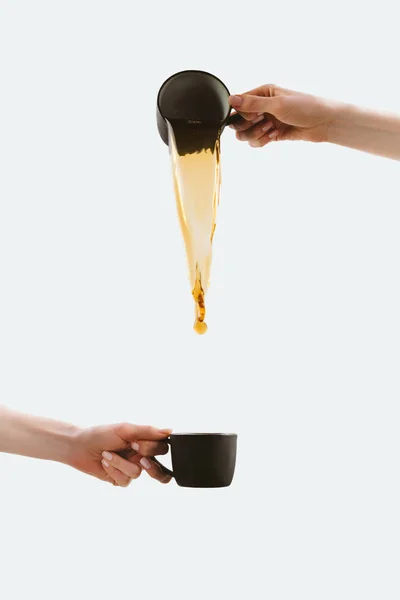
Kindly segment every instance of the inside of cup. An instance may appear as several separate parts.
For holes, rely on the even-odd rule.
[[[223,82],[213,75],[202,71],[189,70],[176,73],[166,80],[160,89],[158,96],[158,107],[163,117],[169,121],[178,120],[187,120],[217,122],[222,122],[229,117],[231,108],[229,104],[229,91]]]

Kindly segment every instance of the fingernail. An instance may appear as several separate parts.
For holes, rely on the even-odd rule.
[[[260,112],[258,113],[256,114],[258,115],[263,115],[266,113]]]
[[[269,138],[273,139],[274,138],[278,135],[279,131],[278,133],[278,130],[276,130],[272,131],[269,135]]]
[[[109,463],[105,460],[104,459],[101,461],[102,463],[105,467],[109,467]]]
[[[172,433],[172,429],[159,429],[160,433],[164,434],[169,435]]]
[[[112,454],[106,451],[104,451],[103,453],[102,451],[102,456],[107,459],[110,460],[112,460]]]
[[[266,132],[267,131],[273,126],[272,122],[270,122],[266,123],[262,128],[262,131]]]
[[[131,445],[132,449],[136,451],[139,451],[139,444],[137,442],[133,442]]]
[[[147,470],[151,468],[152,464],[146,457],[144,457],[140,460],[140,464]]]
[[[242,104],[243,100],[240,96],[236,95],[232,95],[229,100],[232,107],[233,106],[235,108],[239,108]]]
[[[264,115],[260,116],[251,122],[254,124],[256,124],[262,121],[264,117]]]

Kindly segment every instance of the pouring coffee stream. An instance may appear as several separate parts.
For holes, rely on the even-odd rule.
[[[157,101],[157,124],[159,133],[163,141],[169,146],[178,216],[185,245],[192,293],[195,305],[195,317],[194,330],[201,335],[207,331],[205,297],[208,290],[212,258],[212,244],[216,225],[217,211],[220,195],[220,138],[225,126],[236,119],[236,115],[230,116],[229,92],[225,85],[216,77],[203,71],[182,71],[172,76],[164,82],[159,91]]]

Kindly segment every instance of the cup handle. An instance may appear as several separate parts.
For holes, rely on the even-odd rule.
[[[226,123],[227,126],[234,124],[238,122],[242,119],[241,115],[237,112],[233,114],[232,114],[227,118]]]
[[[175,476],[174,475],[173,471],[169,469],[165,466],[157,459],[155,457],[151,457],[151,460],[157,464],[162,470],[162,471],[168,475],[173,478]],[[170,445],[171,445],[171,442],[169,438],[168,437],[165,441]]]

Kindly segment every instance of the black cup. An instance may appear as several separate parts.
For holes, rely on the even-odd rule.
[[[229,102],[229,90],[221,80],[208,72],[196,70],[186,70],[177,73],[168,78],[162,85],[157,95],[157,128],[162,139],[168,146],[169,136],[167,122],[175,125],[174,129],[176,134],[177,129],[185,132],[180,137],[180,142],[183,147],[180,153],[195,152],[215,143],[216,134],[221,134],[225,126],[235,119],[230,116],[231,108]],[[188,129],[191,125],[190,133],[188,138]],[[195,126],[200,123],[200,127]]]
[[[162,468],[166,472],[175,478],[177,484],[182,487],[203,488],[217,488],[229,486],[232,482],[235,470],[237,447],[237,434],[211,433],[173,433],[167,440],[171,447],[172,471],[163,466],[158,460],[154,459]]]

